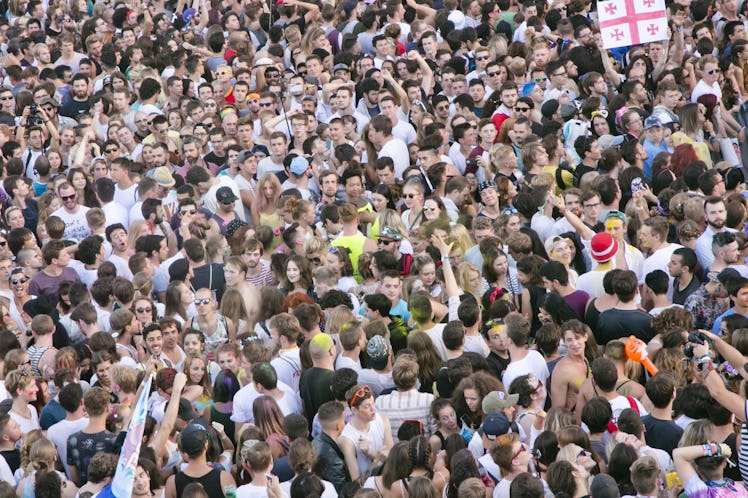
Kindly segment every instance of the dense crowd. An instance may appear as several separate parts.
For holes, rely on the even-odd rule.
[[[666,0],[667,39],[606,50],[592,0],[466,0],[88,1],[0,0],[0,498],[125,496],[177,498],[491,498],[748,497],[748,386],[748,198],[743,164],[748,160],[748,2],[735,0]],[[125,472],[116,468],[120,452],[130,458],[131,491],[119,491]],[[131,450],[139,418],[142,397],[147,411],[139,453]]]

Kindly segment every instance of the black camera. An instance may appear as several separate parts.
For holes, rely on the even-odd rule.
[[[471,157],[466,160],[466,166],[477,167],[478,163],[477,161],[477,157]]]
[[[684,349],[684,354],[688,359],[693,359],[694,355],[693,349],[693,344],[703,345],[707,343],[708,339],[706,335],[701,332],[697,331],[692,331],[688,337],[688,343]]]
[[[30,104],[29,109],[29,114],[27,118],[25,127],[29,128],[33,126],[40,126],[44,123],[43,119],[39,113],[38,108],[36,104]]]

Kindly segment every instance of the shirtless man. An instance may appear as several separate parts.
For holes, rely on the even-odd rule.
[[[589,376],[589,366],[585,357],[585,346],[591,332],[587,326],[580,322],[576,321],[562,331],[564,343],[568,350],[567,355],[560,360],[554,369],[551,379],[551,399],[553,407],[560,406],[573,411],[576,407],[576,411],[581,413],[580,407],[576,406],[579,392],[582,385]]]
[[[637,382],[627,377],[624,370],[626,362],[625,347],[625,343],[620,340],[612,340],[607,343],[604,352],[604,357],[608,358],[615,364],[618,375],[615,391],[622,396],[630,396],[641,401],[648,410],[651,404],[646,396],[645,388]],[[575,413],[578,423],[580,423],[582,410],[587,401],[595,397],[600,395],[593,385],[591,379],[587,379],[582,385],[579,391]]]

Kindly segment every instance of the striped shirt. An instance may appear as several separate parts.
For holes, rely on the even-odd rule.
[[[380,396],[376,399],[375,404],[378,412],[388,417],[392,430],[393,440],[397,443],[397,433],[400,427],[405,420],[418,420],[422,422],[425,435],[429,437],[432,433],[430,411],[430,407],[435,398],[433,394],[427,393],[421,393],[414,388],[406,392],[394,391],[390,394]]]

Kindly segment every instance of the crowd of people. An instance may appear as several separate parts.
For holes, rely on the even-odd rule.
[[[735,0],[668,0],[666,39],[607,50],[592,0],[459,0],[89,1],[10,0],[0,3],[0,352],[0,497],[110,497],[120,453],[145,398],[147,413],[130,496],[176,498],[492,498],[747,497],[748,270],[746,174],[748,111],[748,3]]]

